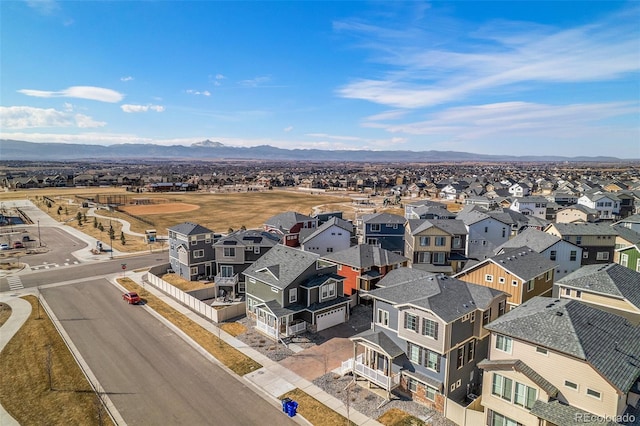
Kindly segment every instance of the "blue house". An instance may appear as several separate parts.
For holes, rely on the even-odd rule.
[[[389,251],[404,255],[404,231],[406,219],[402,216],[388,213],[376,213],[361,216],[361,238],[360,243],[377,246]]]
[[[176,273],[187,280],[194,281],[200,278],[213,277],[216,272],[214,242],[222,236],[215,233],[206,227],[192,223],[186,222],[169,228],[169,259],[172,270]]]

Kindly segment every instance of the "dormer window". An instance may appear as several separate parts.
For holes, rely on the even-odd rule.
[[[321,296],[321,301],[324,300],[331,298],[334,298],[336,294],[336,283],[334,282],[330,282],[320,287],[322,288],[320,292]]]

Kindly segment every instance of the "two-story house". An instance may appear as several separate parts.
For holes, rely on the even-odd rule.
[[[551,223],[543,231],[559,237],[580,247],[583,249],[581,265],[585,265],[599,263],[609,263],[614,257],[615,242],[617,233],[614,228],[606,224],[596,223]]]
[[[615,194],[609,193],[605,193],[598,191],[599,192],[585,194],[578,199],[578,204],[584,205],[596,210],[598,215],[598,219],[603,220],[611,220],[619,218],[620,214],[620,199]]]
[[[531,192],[531,188],[528,184],[524,183],[515,183],[508,188],[508,192],[515,197],[523,197],[528,196]]]
[[[554,277],[555,281],[579,269],[581,265],[582,255],[582,248],[559,237],[540,231],[536,229],[530,228],[517,235],[496,249],[496,254],[502,254],[511,249],[522,247],[526,246],[543,255],[551,261],[556,262],[556,267]]]
[[[407,266],[409,259],[401,255],[379,247],[366,244],[360,244],[338,252],[326,254],[321,258],[337,265],[337,274],[345,278],[343,285],[344,295],[352,297],[352,304],[358,303],[357,296],[358,291],[369,291],[374,289],[376,285],[389,271],[403,266]]]
[[[537,426],[598,424],[602,425],[637,424],[634,419],[628,424],[640,396],[640,364],[637,359],[640,352],[640,328],[632,325],[622,317],[597,309],[575,300],[535,297],[485,327],[491,331],[489,357],[478,364],[485,370],[483,378],[482,404],[485,408],[485,425],[516,425]]]
[[[554,293],[562,298],[576,299],[600,309],[608,311],[627,318],[630,322],[636,325],[640,324],[640,273],[615,263],[603,265],[587,265],[555,282],[554,287]]]
[[[213,244],[220,235],[203,226],[188,222],[169,227],[168,241],[169,247],[169,260],[172,270],[185,279],[190,281],[194,281],[200,278],[212,278],[216,271],[215,258],[215,252],[213,248]]]
[[[274,216],[266,220],[263,226],[265,231],[273,233],[281,238],[283,244],[290,247],[299,247],[299,235],[302,229],[316,229],[318,225],[318,219],[297,212],[289,211]]]
[[[467,268],[454,276],[461,280],[503,291],[509,294],[507,310],[509,310],[538,295],[550,297],[552,294],[554,279],[555,262],[525,246],[517,248],[507,249],[503,254],[495,255]]]
[[[537,217],[541,219],[545,219],[547,214],[547,207],[548,201],[545,197],[539,196],[530,196],[528,197],[523,197],[515,198],[513,202],[510,207],[510,209],[516,211],[525,215],[529,215]]]
[[[504,292],[411,268],[400,268],[392,270],[367,297],[373,298],[373,319],[372,328],[351,338],[354,344],[354,357],[343,364],[343,372],[346,368],[359,380],[364,380],[390,393],[398,387],[414,399],[444,414],[447,398],[457,402],[464,402],[469,394],[478,393],[481,378],[475,362],[486,357],[488,348],[487,333],[484,326],[505,311],[506,296]]]
[[[408,219],[405,228],[405,255],[409,259],[411,267],[434,273],[444,273],[449,275],[460,271],[467,259],[465,253],[467,229],[463,221],[454,219],[445,219],[441,220],[433,219]]]
[[[598,219],[598,212],[594,209],[591,208],[584,205],[574,204],[561,209],[556,213],[556,223],[568,223],[591,222],[596,222]]]
[[[323,255],[344,250],[351,246],[352,237],[354,233],[354,228],[352,223],[337,217],[331,217],[316,228],[304,228],[300,230],[299,237],[300,246],[303,250]]]
[[[405,218],[399,215],[388,213],[374,213],[361,216],[361,236],[360,243],[379,246],[387,250],[402,254],[404,249],[404,236]]]
[[[277,340],[297,334],[306,330],[319,331],[347,321],[349,316],[349,299],[344,296],[343,284],[344,278],[337,274],[337,265],[321,260],[319,255],[278,244],[266,253],[244,271],[246,290],[247,316],[256,321],[256,328],[268,336]]]
[[[273,247],[280,242],[279,237],[271,233],[260,230],[238,230],[220,239],[213,244],[216,262],[216,272],[214,280],[217,287],[233,294],[241,294],[245,293],[245,282],[242,273],[245,269],[253,263]]]
[[[462,220],[467,230],[465,253],[466,257],[480,260],[492,255],[497,247],[505,242],[509,239],[511,231],[511,225],[495,218],[488,214],[486,210],[480,207],[472,205],[468,205],[461,210],[456,217],[458,220]]]

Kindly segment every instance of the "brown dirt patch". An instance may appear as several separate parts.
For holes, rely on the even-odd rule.
[[[148,215],[172,213],[177,213],[191,211],[199,209],[201,206],[185,203],[165,203],[161,204],[139,205],[133,205],[121,207],[121,209],[128,213],[136,215]]]

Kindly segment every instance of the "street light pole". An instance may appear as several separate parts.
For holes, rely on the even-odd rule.
[[[110,258],[113,259],[113,234],[114,232],[111,223],[111,219],[109,220],[110,228],[109,232],[110,242]]]
[[[38,230],[38,237],[39,247],[42,247],[41,239],[40,228],[39,220],[37,220]]]

